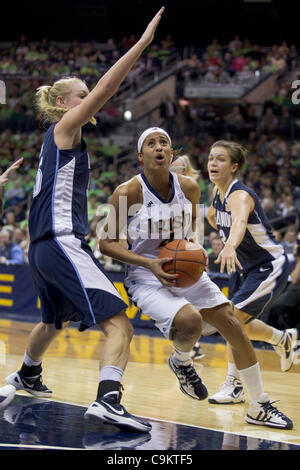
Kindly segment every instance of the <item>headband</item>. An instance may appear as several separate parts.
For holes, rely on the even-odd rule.
[[[167,137],[170,142],[170,146],[171,144],[171,139],[169,135],[164,129],[157,127],[153,127],[145,130],[141,135],[138,140],[137,147],[138,152],[141,152],[142,147],[145,140],[148,135],[154,132],[158,132],[163,133]]]

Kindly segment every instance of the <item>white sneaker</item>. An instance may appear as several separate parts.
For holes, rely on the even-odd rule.
[[[276,408],[271,404],[275,402],[270,402],[269,398],[267,394],[263,393],[258,400],[252,400],[247,414],[245,418],[246,422],[251,423],[249,424],[264,425],[270,427],[291,430],[293,427],[293,422]]]
[[[0,388],[0,410],[4,409],[4,408],[10,404],[13,399],[15,395],[16,391],[16,388],[12,385],[7,385],[5,386]]]
[[[232,375],[228,375],[224,383],[220,387],[219,391],[215,395],[211,396],[208,400],[209,403],[218,404],[230,404],[241,403],[245,402],[245,397],[242,382]]]
[[[290,328],[292,329],[287,329],[283,331],[282,337],[277,346],[273,345],[276,353],[280,356],[281,360],[281,370],[284,372],[288,371],[292,367],[294,360],[295,356],[294,349],[297,344],[297,328]]]

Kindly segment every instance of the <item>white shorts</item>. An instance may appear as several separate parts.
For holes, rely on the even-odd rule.
[[[230,302],[213,281],[212,282],[205,271],[199,281],[189,288],[170,288],[163,286],[158,279],[156,284],[152,283],[148,285],[138,281],[130,281],[127,286],[128,293],[138,308],[147,316],[152,319],[157,327],[163,334],[166,338],[170,338],[170,330],[175,316],[182,307],[188,304],[192,304],[199,310],[213,307]],[[215,333],[217,330],[204,321],[202,335],[209,335]]]

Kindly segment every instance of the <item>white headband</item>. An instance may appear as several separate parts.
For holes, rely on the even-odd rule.
[[[171,139],[169,135],[164,129],[157,127],[153,127],[145,130],[141,135],[138,140],[137,147],[138,152],[141,152],[142,147],[145,140],[148,135],[154,132],[159,132],[165,134],[169,141],[171,146]]]

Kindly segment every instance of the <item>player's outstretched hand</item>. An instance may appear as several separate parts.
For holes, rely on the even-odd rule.
[[[20,158],[15,162],[1,175],[0,176],[0,187],[5,185],[7,183],[12,172],[19,168],[23,161],[23,158]]]
[[[219,253],[218,257],[215,261],[216,264],[220,264],[220,273],[224,273],[225,267],[227,270],[227,274],[230,275],[234,272],[236,271],[236,266],[237,266],[242,270],[243,268],[237,257],[236,251],[232,246],[228,245],[225,244],[223,250]]]
[[[152,20],[148,25],[141,38],[141,40],[145,43],[145,47],[151,43],[154,37],[155,32],[158,25],[161,19],[163,13],[165,9],[163,6],[154,17]]]

